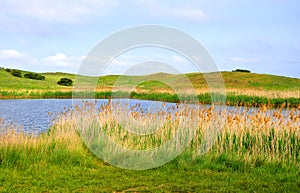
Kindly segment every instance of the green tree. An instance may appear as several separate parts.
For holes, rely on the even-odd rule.
[[[22,77],[21,71],[19,70],[14,70],[14,69],[10,71],[11,74],[16,77]]]
[[[71,79],[67,78],[62,78],[56,83],[63,86],[72,86],[73,82]]]
[[[26,78],[38,80],[45,80],[45,76],[43,76],[37,73],[35,73],[29,72],[31,73],[27,73],[23,76]]]
[[[251,71],[250,70],[242,69],[238,69],[231,71],[234,72],[242,72],[251,73]]]

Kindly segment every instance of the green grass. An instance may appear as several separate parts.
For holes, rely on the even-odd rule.
[[[190,73],[183,76],[179,75],[160,73],[144,76],[125,76],[113,75],[101,76],[98,80],[98,86],[107,87],[112,87],[117,81],[119,85],[132,87],[135,86],[142,89],[149,90],[160,88],[164,89],[169,87],[166,84],[177,86],[179,88],[185,88],[183,78],[187,77],[191,82],[195,88],[207,88],[207,86],[204,75],[201,73]],[[264,90],[286,90],[293,91],[300,90],[300,79],[287,77],[263,74],[232,72],[221,72],[226,88],[242,88]],[[61,78],[65,77],[74,80],[75,76],[74,74],[60,73],[41,73],[46,79],[45,81],[31,80],[30,79],[14,77],[3,69],[0,69],[0,86],[1,90],[35,89],[45,90],[52,89],[61,89],[66,88],[56,84]],[[213,75],[213,73],[209,73],[205,75],[207,76]],[[28,71],[22,71],[23,76]],[[164,83],[154,80],[164,80]]]
[[[273,164],[264,164],[258,167],[252,168],[244,166],[237,161],[225,160],[221,160],[224,158],[211,158],[204,157],[193,161],[187,161],[182,158],[178,158],[170,163],[159,168],[150,170],[140,171],[123,170],[106,164],[94,158],[90,161],[91,163],[82,165],[67,163],[56,163],[40,162],[32,163],[24,168],[12,167],[0,167],[0,191],[3,192],[299,192],[300,188],[299,173],[299,168],[291,166],[284,166]],[[230,161],[238,166],[228,166]],[[81,157],[82,161],[91,158],[89,157]]]
[[[260,160],[247,165],[243,159],[223,154],[219,156],[212,156],[208,155],[202,156],[192,159],[188,154],[184,154],[169,163],[158,168],[143,171],[125,170],[109,165],[98,159],[87,150],[83,144],[75,151],[69,149],[58,142],[54,142],[46,146],[41,146],[34,148],[19,147],[6,150],[6,157],[2,157],[0,164],[0,192],[128,192],[202,192],[206,191],[213,192],[299,192],[300,188],[300,171],[299,167],[292,164],[286,165],[274,162],[269,163],[263,160]]]
[[[115,167],[105,163],[97,158],[89,152],[83,144],[72,150],[72,145],[58,141],[54,141],[51,143],[29,148],[25,146],[21,147],[4,149],[0,148],[2,153],[0,165],[0,192],[202,192],[206,191],[211,192],[299,192],[300,188],[300,170],[298,165],[288,164],[283,164],[261,160],[251,163],[247,163],[240,157],[224,154],[219,156],[205,155],[193,159],[188,153],[183,154],[167,164],[157,168],[142,171],[126,170]],[[4,157],[2,152],[6,152]]]
[[[57,85],[57,80],[58,82],[61,78],[65,77],[69,78],[74,79],[74,75],[69,74],[57,73],[49,73],[41,74],[47,77],[45,81],[40,80],[36,80],[25,78],[21,78],[13,76],[9,73],[1,69],[0,72],[0,86],[1,90],[14,90],[16,91],[21,89],[22,90],[28,89],[29,90],[35,89],[38,90],[51,90],[56,89],[58,90],[65,87]],[[22,71],[22,75],[23,77],[25,73],[28,73],[26,71]]]
[[[249,88],[253,89],[270,90],[299,90],[300,88],[300,79],[281,76],[270,75],[266,74],[245,73],[239,72],[223,72],[222,75],[226,85],[226,87],[231,88]]]

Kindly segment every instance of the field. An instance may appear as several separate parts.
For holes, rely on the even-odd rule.
[[[265,106],[254,111],[247,109],[229,109],[220,112],[215,106],[195,108],[182,104],[167,110],[162,107],[156,112],[142,112],[138,105],[129,109],[119,103],[108,103],[99,107],[87,102],[73,108],[57,117],[53,126],[48,132],[37,137],[25,135],[13,125],[7,127],[1,120],[0,151],[0,191],[7,192],[134,192],[227,192],[300,192],[300,117],[299,112],[295,109],[285,113],[282,109],[270,111]],[[180,151],[186,140],[185,136],[192,136],[191,140],[187,147],[182,153],[169,163],[158,167],[146,170],[127,170],[112,166],[109,163],[127,168],[140,169],[156,162],[152,158],[158,155],[162,158],[166,157],[167,153],[146,155],[140,159],[120,153],[115,146],[106,145],[100,135],[101,131],[123,147],[138,150],[144,150],[157,147],[174,137],[176,133],[188,131],[187,135],[179,135],[172,148],[173,152]],[[146,135],[135,135],[140,127],[136,127],[135,122],[145,126],[143,129],[159,126],[157,131]],[[125,126],[131,128],[131,132],[124,130]],[[107,163],[100,160],[95,155],[102,157]],[[140,160],[146,160],[146,164]]]

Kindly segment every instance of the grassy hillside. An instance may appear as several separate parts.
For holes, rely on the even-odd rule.
[[[42,73],[43,76],[45,76],[45,81],[29,79],[28,78],[24,78],[24,74],[28,73],[28,71],[21,71],[22,73],[23,78],[21,78],[13,76],[8,72],[3,69],[0,69],[0,90],[23,90],[28,89],[49,90],[57,90],[62,89],[65,87],[57,85],[57,81],[64,77],[72,79],[74,79],[74,75],[70,74],[62,73]]]
[[[265,74],[261,74],[237,72],[221,72],[227,89],[246,89],[269,90],[286,90],[293,91],[300,90],[300,79]],[[146,90],[165,89],[170,88],[165,84],[174,85],[184,88],[182,81],[183,76],[163,73],[154,74],[145,76],[130,76],[108,75],[99,77],[98,82],[98,87],[106,87],[108,88],[113,87],[116,82],[121,85],[130,87],[135,86],[138,88]],[[24,78],[15,77],[3,69],[0,69],[0,90],[7,90],[30,89],[53,90],[66,89],[67,87],[57,85],[57,81],[61,78],[66,77],[74,80],[75,76],[74,74],[60,73],[41,73],[47,79],[44,81],[35,80]],[[185,75],[191,82],[196,89],[208,87],[206,82],[205,77],[202,73],[190,73]],[[28,71],[22,71],[23,76]],[[164,80],[164,83],[154,80]],[[213,74],[212,72],[205,75]]]
[[[132,98],[178,102],[178,98],[176,93],[180,92],[187,94],[191,93],[187,86],[187,80],[189,80],[195,89],[198,96],[199,101],[203,103],[211,103],[211,98],[210,91],[205,78],[214,76],[214,72],[205,74],[200,73],[176,74],[158,73],[144,76],[128,76],[110,75],[98,77],[90,77],[76,76],[84,79],[87,83],[92,93],[95,86],[92,81],[97,82],[95,98],[107,98],[111,96],[112,92],[119,91],[118,97],[124,97],[129,96]],[[265,104],[271,104],[272,107],[279,107],[289,106],[298,107],[300,103],[300,79],[287,77],[263,74],[236,72],[221,72],[226,89],[227,101],[227,105],[238,105],[255,106]],[[21,71],[22,78],[16,77],[2,68],[0,68],[0,98],[71,98],[73,86],[61,86],[56,83],[62,78],[68,78],[75,81],[76,75],[64,73],[40,73],[45,76],[45,80],[34,80],[23,77],[27,71]],[[77,97],[85,97],[84,93],[79,93]],[[175,93],[174,88],[178,89]]]

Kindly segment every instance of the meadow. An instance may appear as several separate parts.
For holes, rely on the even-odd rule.
[[[236,108],[220,109],[216,106],[193,106],[182,104],[166,109],[163,105],[155,111],[145,112],[138,105],[130,107],[120,103],[109,102],[98,107],[93,103],[85,102],[74,107],[57,117],[49,131],[39,136],[26,135],[21,132],[22,128],[11,125],[6,125],[2,119],[0,123],[0,191],[17,192],[60,192],[64,191],[71,192],[189,192],[300,192],[300,115],[297,109],[286,110],[281,108],[269,110],[265,105],[254,110],[250,108]],[[170,162],[159,167],[146,170],[127,170],[112,166],[108,163],[134,168],[137,160],[123,154],[116,154],[116,146],[105,146],[101,137],[101,132],[123,147],[135,150],[146,150],[158,147],[177,136],[171,150],[181,152],[182,145],[187,145],[186,149]],[[186,143],[185,135],[175,135],[181,132],[191,137],[191,141]],[[140,135],[140,128],[153,132]],[[151,164],[154,159],[147,159],[146,163]],[[95,155],[102,157],[106,162],[99,159]],[[130,132],[125,128],[131,128]]]

